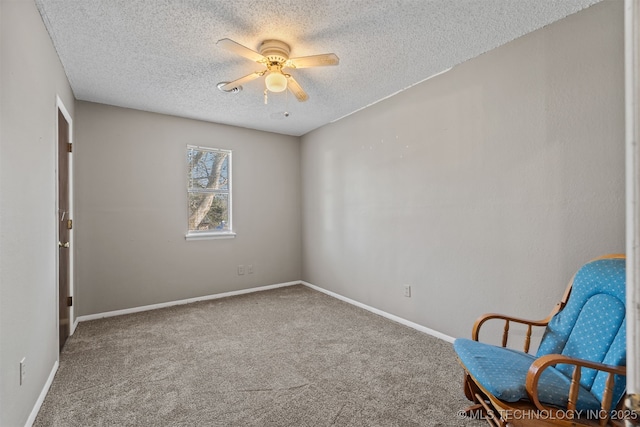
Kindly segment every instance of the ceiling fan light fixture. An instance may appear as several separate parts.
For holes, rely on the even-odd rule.
[[[271,72],[266,76],[265,80],[265,84],[267,89],[272,92],[281,92],[287,89],[287,79],[282,73],[278,72]]]

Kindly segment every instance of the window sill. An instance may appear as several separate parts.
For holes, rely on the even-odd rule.
[[[217,232],[219,233],[189,233],[184,236],[187,241],[192,240],[201,240],[222,239],[231,239],[235,238],[236,234],[235,232],[221,232],[223,233]]]

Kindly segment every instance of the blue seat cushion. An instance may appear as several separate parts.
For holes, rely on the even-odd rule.
[[[464,368],[481,386],[498,399],[508,402],[515,402],[521,400],[528,400],[525,383],[528,369],[535,360],[534,356],[523,352],[466,339],[461,338],[454,341],[454,348]],[[570,385],[570,380],[561,372],[553,367],[547,367],[539,378],[538,389],[538,398],[542,403],[566,409]],[[581,386],[576,406],[576,410],[598,410],[601,406],[600,401],[589,391]]]

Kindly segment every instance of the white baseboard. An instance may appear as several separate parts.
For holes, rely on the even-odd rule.
[[[341,295],[324,289],[304,281],[300,281],[303,285],[338,299],[376,314],[422,332],[451,343],[455,340],[455,338],[405,319],[364,304]]]
[[[70,332],[70,336],[73,335],[76,329],[79,322],[77,316],[72,324],[72,326]]]
[[[251,293],[301,284],[301,281],[292,281],[283,283],[228,292],[174,301],[137,307],[88,315],[78,316],[75,323],[80,322],[94,320],[103,318],[123,315],[152,310],[174,306],[192,303],[200,301],[210,300]]]
[[[301,284],[315,290],[343,301],[399,323],[448,342],[453,343],[455,338],[384,311],[367,305],[304,281],[292,281],[283,283],[228,292],[162,303],[106,312],[82,316],[78,316],[75,320],[72,329],[74,332],[79,322],[129,314],[197,302],[263,291]]]
[[[58,368],[59,364],[58,360],[56,360],[48,378],[35,404],[25,424],[25,427],[30,427],[32,426],[43,403],[47,394],[52,383]]]

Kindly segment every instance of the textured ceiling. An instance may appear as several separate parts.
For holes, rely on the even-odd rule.
[[[77,99],[292,135],[301,135],[367,106],[458,64],[600,1],[594,0],[303,0],[280,1],[271,0],[35,0],[58,53]],[[264,39],[280,39],[291,45],[291,58],[333,52],[341,59],[338,66],[291,70],[292,74],[309,95],[309,101],[300,103],[288,92],[270,95],[268,105],[264,105],[262,79],[247,83],[240,93],[224,93],[216,89],[217,82],[230,81],[263,68],[258,64],[217,47],[215,41],[226,37],[257,51]]]

